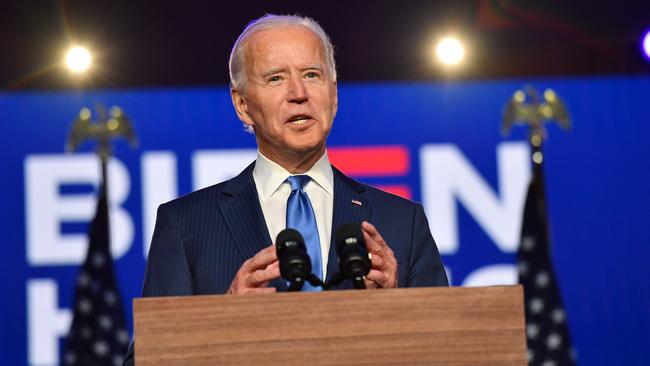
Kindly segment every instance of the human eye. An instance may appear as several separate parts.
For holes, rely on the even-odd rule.
[[[283,78],[281,75],[277,75],[277,74],[275,75],[271,75],[268,77],[267,78],[267,82],[270,83],[277,83],[283,80]]]
[[[316,79],[320,78],[320,73],[316,71],[310,71],[305,74],[305,78],[310,79]]]

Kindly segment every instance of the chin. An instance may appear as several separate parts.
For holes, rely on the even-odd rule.
[[[320,141],[315,141],[311,143],[304,141],[302,141],[298,144],[288,144],[288,147],[295,152],[302,153],[308,153],[320,150],[324,150],[324,142]]]
[[[295,146],[289,146],[290,149],[295,152],[298,153],[304,154],[316,151],[320,149],[320,145],[297,145],[299,146],[293,145]]]

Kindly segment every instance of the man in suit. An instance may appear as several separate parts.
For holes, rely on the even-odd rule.
[[[302,205],[309,224],[303,233],[306,243],[316,275],[326,281],[338,272],[338,260],[333,242],[333,233],[342,223],[360,223],[371,258],[372,268],[364,280],[369,289],[417,286],[447,286],[447,277],[421,205],[354,181],[329,164],[325,145],[338,107],[336,72],[332,44],[323,29],[308,17],[267,15],[249,24],[235,43],[230,58],[231,97],[238,116],[245,126],[253,132],[259,149],[257,159],[235,178],[187,195],[160,206],[146,270],[143,296],[169,296],[173,295],[270,293],[287,289],[286,281],[280,279],[280,271],[273,240],[284,227],[291,227],[296,205]],[[344,282],[337,288],[351,288],[350,282]]]

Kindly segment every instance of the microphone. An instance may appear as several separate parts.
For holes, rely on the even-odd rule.
[[[354,287],[358,289],[365,289],[364,276],[368,274],[372,266],[368,254],[364,237],[359,224],[348,223],[340,226],[337,230],[335,237],[336,249],[339,259],[339,271],[347,278],[353,281]]]
[[[323,285],[319,278],[311,274],[311,262],[302,236],[298,231],[288,228],[279,233],[276,240],[276,251],[280,266],[281,277],[288,281],[290,284],[288,291],[301,291],[305,281],[309,281],[314,286]]]

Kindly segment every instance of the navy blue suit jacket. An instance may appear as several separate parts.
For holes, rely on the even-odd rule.
[[[199,294],[222,294],[226,292],[242,263],[262,249],[273,243],[265,223],[252,173],[254,162],[235,178],[181,197],[160,206],[148,258],[142,297],[175,296]],[[428,223],[421,205],[352,180],[334,167],[334,196],[332,230],[327,272],[327,281],[338,272],[338,259],[333,241],[337,227],[346,223],[360,223],[365,220],[375,225],[394,253],[398,263],[398,287],[435,286],[447,286],[448,282],[438,251],[429,229]],[[280,291],[287,290],[286,281],[279,279],[270,283]],[[351,288],[349,281],[344,281],[338,289]],[[127,359],[133,357],[130,349]]]

